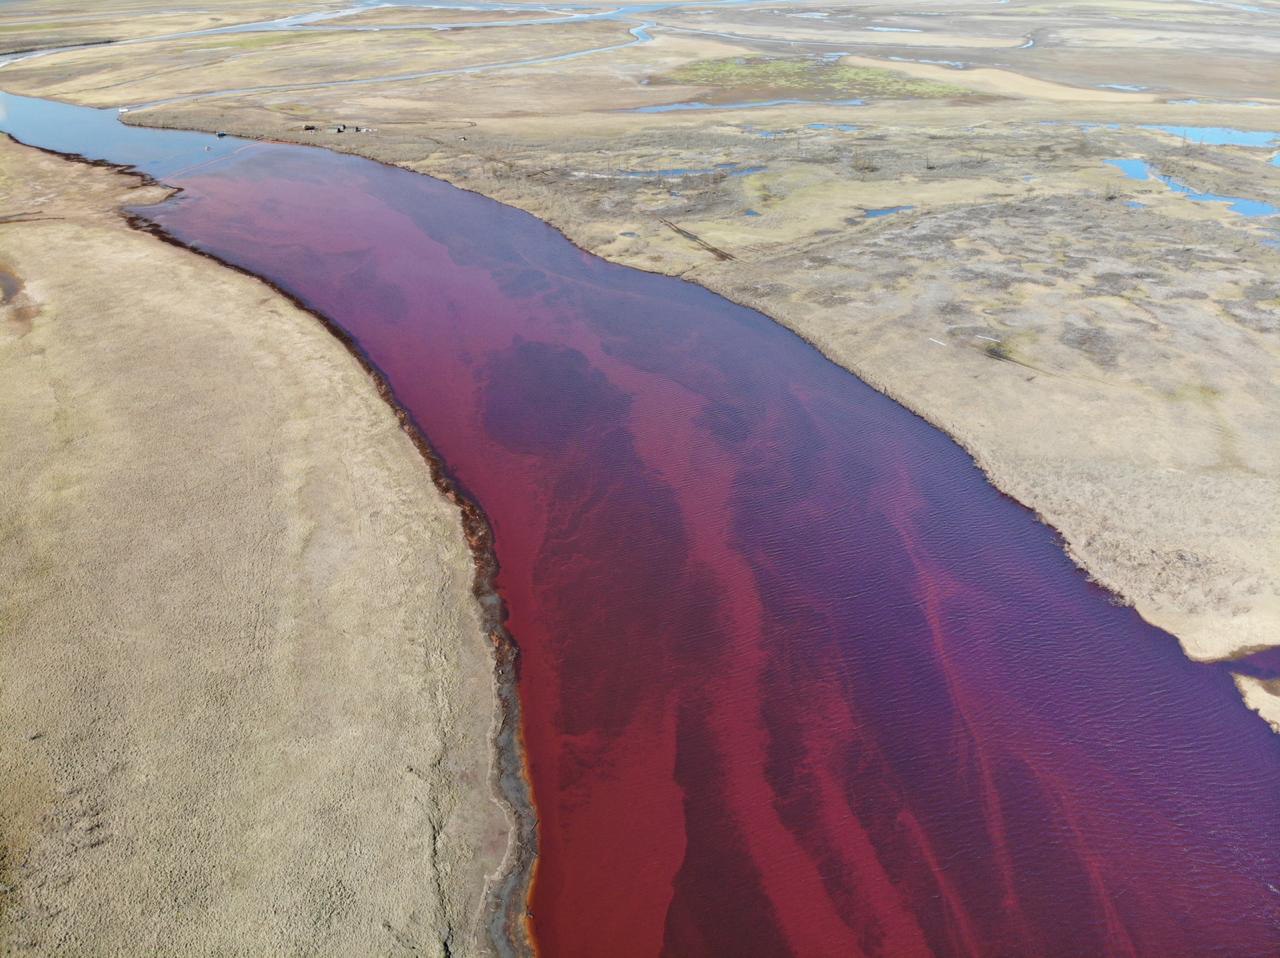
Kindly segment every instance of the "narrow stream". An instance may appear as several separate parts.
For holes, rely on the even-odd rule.
[[[539,859],[528,909],[532,934],[546,956],[1146,955],[1260,957],[1280,954],[1280,739],[1242,705],[1226,670],[1190,663],[1173,640],[1114,603],[1071,565],[1052,531],[990,486],[961,448],[764,316],[680,281],[610,264],[579,250],[534,217],[421,175],[318,149],[123,126],[112,113],[0,95],[0,128],[29,143],[139,167],[184,191],[141,215],[183,242],[266,278],[343,328],[382,374],[457,482],[489,515],[501,570],[497,581],[517,644],[527,766],[539,818]]]

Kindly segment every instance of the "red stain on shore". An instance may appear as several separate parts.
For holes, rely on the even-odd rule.
[[[1241,705],[1226,672],[1189,663],[1171,640],[1085,582],[1048,529],[993,489],[953,442],[759,315],[688,284],[602,263],[533,218],[426,178],[333,153],[273,145],[238,154],[177,182],[186,192],[146,214],[182,241],[267,278],[345,328],[383,375],[452,474],[491,518],[510,630],[519,644],[524,737],[540,823],[540,854],[530,908],[538,948],[548,956],[1276,955],[1280,949],[1280,740]]]

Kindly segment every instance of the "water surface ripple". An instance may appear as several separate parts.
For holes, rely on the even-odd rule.
[[[764,317],[690,284],[610,264],[581,251],[535,218],[423,176],[316,149],[107,127],[99,113],[5,98],[4,128],[46,146],[132,163],[161,174],[185,192],[144,214],[184,242],[267,278],[347,329],[492,524],[510,628],[521,648],[520,686],[529,769],[540,819],[540,857],[528,912],[539,946],[547,956],[1022,955],[1272,956],[1280,952],[1280,740],[1242,706],[1226,672],[1186,661],[1172,639],[1112,602],[1072,567],[1052,532],[992,488],[956,444]]]

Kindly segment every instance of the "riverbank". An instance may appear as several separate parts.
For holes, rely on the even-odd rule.
[[[883,123],[885,145],[868,146],[865,163],[884,172],[835,185],[818,167],[780,166],[767,155],[725,146],[723,132],[691,123],[678,134],[680,153],[649,161],[628,158],[654,147],[629,118],[598,118],[595,137],[555,141],[563,126],[536,120],[511,121],[501,134],[469,127],[466,139],[437,136],[425,158],[411,131],[363,137],[305,133],[259,110],[194,105],[130,116],[130,122],[196,128],[322,145],[422,171],[534,213],[589,251],[625,265],[682,276],[765,313],[799,333],[840,364],[952,435],[973,455],[996,486],[1027,505],[1062,533],[1067,551],[1088,574],[1180,640],[1189,656],[1219,661],[1274,644],[1280,622],[1280,596],[1269,570],[1280,564],[1280,531],[1272,504],[1280,494],[1280,426],[1275,422],[1274,269],[1280,254],[1222,214],[1152,187],[1130,186],[1104,163],[1109,154],[1163,149],[1159,134],[1127,129],[1068,133],[1034,123],[1028,106],[975,142],[940,105],[922,116],[923,130],[893,125],[887,107],[858,113],[859,122]],[[738,177],[680,177],[678,183],[571,175],[574,163],[621,142],[625,151],[613,166],[683,166],[687,156],[769,164],[770,172]],[[1235,190],[1259,169],[1242,150],[1169,158],[1190,176]],[[932,149],[938,174],[889,167]],[[669,215],[728,259],[688,241],[662,225]],[[916,208],[864,223],[862,209],[901,205]],[[1037,186],[1008,187],[1026,169],[1036,169]],[[502,163],[485,153],[505,136]],[[799,134],[806,152],[831,148]],[[1110,115],[1133,118],[1127,106]]]
[[[160,200],[166,192],[125,175],[0,142],[0,193],[10,214],[1,225],[0,460],[9,479],[3,514],[6,642],[1,655],[0,838],[3,842],[0,936],[7,953],[72,954],[93,950],[385,953],[400,948],[476,953],[485,882],[507,855],[509,822],[489,795],[490,741],[497,708],[485,617],[473,594],[475,565],[457,507],[442,498],[412,441],[359,363],[312,317],[258,281],[129,227],[118,209]]]

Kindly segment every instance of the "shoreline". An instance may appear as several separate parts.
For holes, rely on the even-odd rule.
[[[22,708],[0,756],[15,785],[4,802],[5,936],[16,949],[97,935],[87,923],[160,895],[144,929],[123,910],[111,934],[253,940],[260,935],[334,942],[372,934],[486,953],[492,877],[511,862],[512,813],[503,798],[520,795],[496,766],[494,740],[514,738],[494,672],[513,669],[514,653],[499,653],[500,609],[482,599],[493,569],[483,563],[485,521],[433,464],[422,472],[423,446],[363,359],[314,323],[315,315],[252,276],[141,227],[129,207],[166,202],[174,191],[139,172],[27,146],[8,136],[3,143],[11,204],[36,214],[13,218],[5,233],[6,298],[18,297],[4,346],[12,386],[24,395],[6,418],[15,446],[10,653],[16,665],[9,709]],[[93,809],[92,860],[78,858],[58,823],[88,801]],[[228,883],[227,856],[279,886],[274,907]],[[352,860],[346,903],[319,922],[311,916],[333,886],[333,857]],[[128,292],[138,262],[165,270],[183,290]],[[165,930],[182,895],[213,895],[217,909]],[[38,258],[53,243],[75,250],[96,261],[87,270]],[[314,851],[335,826],[348,838],[331,854]],[[148,582],[167,583],[164,599],[136,592]],[[370,786],[364,798],[340,784],[350,776]],[[212,734],[226,746],[192,746],[188,739]],[[188,810],[164,797],[192,788]],[[297,792],[287,816],[269,806]],[[292,773],[282,778],[280,748]]]
[[[524,916],[537,848],[537,815],[531,799],[531,786],[526,775],[518,693],[519,647],[505,627],[506,607],[494,586],[498,568],[490,524],[482,509],[470,498],[433,449],[408,411],[398,402],[383,373],[344,329],[296,296],[252,272],[185,243],[128,206],[116,210],[129,227],[262,284],[316,321],[355,359],[418,452],[439,495],[458,509],[463,534],[475,563],[472,592],[491,651],[493,689],[496,706],[490,744],[492,760],[490,790],[512,822],[507,851],[501,871],[491,877],[483,896],[484,927],[495,952],[505,958],[524,958],[535,954]],[[17,146],[70,162],[108,170],[137,180],[137,187],[157,187],[169,191],[160,203],[169,202],[183,191],[132,167],[32,145],[6,132],[3,136]]]
[[[551,239],[562,238],[584,255],[651,274],[682,281],[759,314],[816,350],[818,357],[887,398],[954,445],[1001,498],[1032,513],[1092,589],[1102,589],[1096,597],[1131,609],[1159,633],[1154,644],[1162,648],[1167,638],[1178,644],[1167,650],[1166,662],[1209,667],[1220,675],[1231,676],[1237,696],[1228,689],[1223,708],[1233,711],[1240,703],[1257,716],[1240,716],[1240,723],[1259,717],[1280,735],[1280,681],[1248,676],[1243,664],[1251,655],[1280,648],[1280,595],[1267,585],[1269,557],[1275,557],[1267,544],[1267,530],[1276,528],[1259,515],[1259,498],[1273,487],[1275,457],[1247,451],[1237,462],[1230,451],[1221,452],[1223,465],[1200,469],[1219,449],[1205,441],[1195,422],[1185,425],[1186,455],[1178,451],[1178,432],[1170,433],[1165,410],[1172,408],[1189,417],[1216,416],[1228,447],[1239,437],[1251,437],[1263,451],[1271,432],[1241,414],[1241,405],[1215,404],[1212,387],[1225,383],[1228,397],[1239,398],[1231,387],[1241,381],[1258,383],[1254,364],[1239,361],[1239,352],[1227,354],[1236,357],[1240,380],[1222,376],[1219,366],[1174,366],[1185,353],[1185,340],[1173,348],[1166,378],[1181,389],[1204,389],[1204,395],[1196,395],[1195,402],[1180,394],[1134,405],[1129,423],[1148,415],[1139,431],[1109,418],[1118,414],[1139,377],[1125,379],[1129,362],[1151,360],[1147,352],[1130,348],[1124,341],[1118,370],[1100,372],[1091,401],[1080,405],[1081,390],[1068,381],[1083,372],[1098,372],[1088,362],[1095,358],[1080,345],[1078,354],[1066,353],[1077,365],[1058,362],[1065,350],[1020,354],[1041,364],[1024,363],[1012,353],[997,355],[986,348],[994,366],[977,352],[982,346],[951,329],[972,329],[1005,337],[1021,351],[1022,316],[1044,315],[1047,298],[1042,291],[1018,283],[1034,283],[1046,266],[1059,265],[1048,314],[1052,316],[1056,302],[1069,328],[1079,322],[1069,292],[1083,293],[1086,281],[1065,275],[1066,260],[1091,261],[1078,275],[1093,272],[1096,288],[1087,293],[1100,299],[1109,292],[1112,314],[1103,309],[1101,318],[1086,316],[1083,321],[1103,338],[1116,329],[1116,317],[1143,308],[1153,323],[1144,329],[1170,332],[1180,315],[1176,307],[1167,312],[1160,308],[1173,298],[1171,292],[1190,285],[1171,282],[1166,271],[1164,293],[1148,295],[1146,291],[1124,304],[1118,298],[1129,296],[1123,282],[1100,282],[1097,271],[1110,267],[1117,276],[1137,275],[1139,267],[1169,266],[1175,259],[1136,254],[1132,245],[1111,256],[1099,255],[1101,242],[1068,248],[1062,260],[1043,255],[1045,244],[1030,243],[1030,255],[1008,255],[998,240],[1032,238],[1026,228],[1032,217],[1018,218],[1011,207],[1024,202],[1050,205],[1080,201],[1079,212],[1069,222],[1065,216],[1042,220],[1046,228],[1096,221],[1104,224],[1104,235],[1129,237],[1123,226],[1112,228],[1098,202],[1105,193],[1106,200],[1123,199],[1126,185],[1143,203],[1131,202],[1123,205],[1142,208],[1144,203],[1158,207],[1161,200],[1130,184],[1113,185],[1103,174],[1115,175],[1107,170],[1072,180],[1076,193],[1056,192],[1041,180],[1061,179],[1066,164],[1058,162],[1012,168],[1008,164],[991,173],[982,152],[1008,145],[1008,137],[1021,136],[1013,129],[979,142],[976,162],[972,143],[947,141],[936,149],[943,151],[943,169],[949,164],[975,162],[973,177],[991,178],[984,193],[940,199],[940,191],[964,186],[965,178],[949,173],[934,178],[896,168],[899,177],[850,176],[865,182],[852,184],[843,203],[831,203],[838,213],[851,213],[843,222],[851,229],[843,247],[835,239],[817,240],[844,228],[831,217],[818,217],[807,232],[792,233],[789,217],[815,212],[808,200],[796,200],[795,205],[778,206],[785,216],[764,220],[741,221],[757,227],[757,233],[735,228],[737,211],[750,206],[745,216],[769,215],[772,207],[759,201],[776,187],[790,204],[790,194],[800,196],[812,183],[796,173],[797,163],[818,162],[825,154],[798,146],[790,157],[780,148],[770,153],[740,148],[760,159],[765,176],[753,177],[749,188],[706,190],[689,186],[690,200],[677,213],[667,213],[674,222],[661,218],[649,198],[603,185],[595,193],[579,191],[566,176],[604,176],[607,173],[573,172],[533,180],[555,169],[574,172],[580,157],[590,154],[572,143],[558,148],[520,130],[519,123],[497,122],[482,132],[471,133],[475,120],[456,121],[470,125],[421,131],[429,125],[407,126],[403,135],[394,132],[395,119],[388,119],[385,137],[328,136],[326,130],[306,134],[290,120],[301,119],[283,108],[284,118],[271,105],[256,109],[252,98],[223,100],[223,106],[186,112],[175,102],[151,100],[159,106],[119,112],[114,121],[141,128],[187,130],[205,135],[225,131],[233,138],[292,146],[313,146],[418,174],[524,213],[557,232]],[[484,728],[484,716],[470,715],[470,727],[476,731],[468,754],[474,756],[466,793],[486,805],[492,796],[503,811],[488,808],[495,819],[483,859],[494,873],[485,875],[479,896],[467,899],[474,905],[466,928],[466,941],[455,939],[452,929],[462,930],[462,920],[450,921],[451,933],[442,943],[444,955],[475,949],[507,956],[535,956],[540,953],[534,938],[533,903],[541,865],[539,858],[539,810],[534,800],[521,710],[521,651],[518,637],[510,633],[507,605],[495,584],[500,571],[489,517],[440,455],[437,455],[423,427],[401,403],[378,364],[374,363],[353,336],[299,296],[286,292],[269,279],[171,236],[163,226],[147,218],[149,210],[123,200],[113,211],[130,230],[149,234],[174,248],[194,253],[214,264],[262,283],[333,335],[371,380],[378,395],[427,466],[435,494],[450,504],[442,510],[458,513],[473,568],[469,576],[461,541],[449,554],[454,593],[463,601],[467,576],[471,579],[471,598],[490,648],[469,653],[473,700],[479,701],[486,661],[490,672],[487,684],[493,689],[491,727]],[[632,136],[631,152],[619,149],[615,166],[647,169],[652,166],[703,166],[697,158],[646,162],[661,147],[661,134],[646,130],[651,139]],[[853,146],[846,163],[881,162],[882,150],[875,141],[897,138],[894,121],[876,116],[863,132],[876,132]],[[182,192],[134,168],[31,145],[20,145],[62,159],[119,172],[170,192],[160,203],[171,202]],[[847,208],[854,198],[866,207],[912,210],[897,203],[920,204],[915,214],[895,217],[889,230],[863,229],[863,210]],[[1226,559],[1227,572],[1253,573],[1252,580],[1261,582],[1261,593],[1222,588],[1227,579],[1211,567],[1186,570],[1180,563],[1208,565]],[[964,265],[975,275],[988,267],[988,275],[1009,281],[1015,291],[1005,297],[1007,286],[985,298],[965,288]],[[684,239],[718,255],[720,251],[697,236],[698,233],[741,256],[743,269],[736,272],[724,262],[712,262],[691,246],[655,227],[655,220]],[[1019,188],[1025,193],[1019,200],[996,199],[992,186],[1030,168],[1038,185]],[[1185,157],[1190,170],[1184,181],[1215,190],[1217,181],[1226,183],[1218,192],[1240,192],[1229,175],[1225,181],[1205,180],[1204,164]],[[930,272],[928,258],[952,236],[962,237],[954,244],[955,268],[944,267]],[[682,142],[670,155],[686,157],[697,150],[719,148],[715,137],[724,131],[705,132],[705,139]],[[1084,108],[1070,116],[1084,116],[1087,120],[1119,119],[1136,130],[1139,121],[1121,118],[1121,106],[1113,114],[1100,105],[1096,115]],[[1183,239],[1213,262],[1227,263],[1228,259],[1213,260],[1214,245],[1206,230],[1204,242],[1184,232]],[[1148,148],[1115,134],[1110,155],[1128,155]],[[1231,504],[1241,513],[1254,513],[1258,531],[1248,531],[1222,510]],[[912,313],[893,309],[904,302],[913,314],[927,317],[932,309],[940,323],[932,330],[911,322]],[[901,266],[909,275],[905,286],[895,287],[897,268],[886,265],[888,254],[897,253]],[[1206,281],[1208,303],[1216,306],[1230,324],[1233,315]],[[1004,227],[994,243],[983,225],[992,219],[1021,225]],[[338,105],[338,99],[329,96],[327,112],[318,106],[317,115],[338,115],[333,110],[359,109],[354,103]],[[1007,383],[1020,382],[1026,373],[1044,374],[1035,387],[1008,389]],[[1266,261],[1246,260],[1256,286],[1260,276],[1267,281]],[[488,738],[488,795],[478,766],[485,758],[483,740]],[[1024,123],[1076,122],[1067,120],[1044,120],[1050,113],[1019,116]],[[1120,453],[1107,441],[1108,432],[1131,441]],[[726,147],[723,157],[705,153],[709,165],[714,159],[737,159],[738,146]],[[941,128],[923,124],[910,142],[920,149],[920,138]],[[917,337],[933,330],[938,347],[958,347],[936,351]],[[759,41],[795,45],[796,41],[738,37],[759,50]],[[1054,407],[1057,402],[1078,415],[1079,429]],[[525,660],[526,682],[538,647],[531,644]],[[1220,487],[1204,475],[1219,467],[1225,477]],[[489,508],[504,523],[500,496],[493,497]],[[639,230],[641,239],[623,241],[618,237],[637,237],[635,231],[609,238],[609,230]],[[18,884],[4,873],[5,857],[0,853],[0,884]],[[1172,454],[1150,449],[1173,436]],[[467,132],[471,146],[453,144],[454,133]],[[1209,304],[1192,318],[1212,321],[1214,317]],[[952,388],[933,388],[928,377],[950,381]],[[293,283],[304,295],[317,292],[307,282]],[[0,55],[0,71],[14,61],[15,54]],[[1161,478],[1160,473],[1186,473],[1185,481]],[[1043,327],[1045,339],[1061,331],[1048,322]],[[898,192],[918,188],[918,198],[902,199]],[[57,52],[58,48],[32,47],[20,53]],[[376,129],[381,106],[367,108]],[[617,215],[597,200],[617,200]],[[1207,353],[1222,344],[1204,335]],[[472,486],[489,489],[481,474],[474,476]],[[1222,276],[1240,277],[1244,270],[1223,269]],[[404,446],[401,457],[412,468],[412,453]],[[895,153],[910,157],[910,150],[895,142]],[[443,449],[451,448],[444,432],[436,435]],[[683,127],[672,127],[672,144],[683,134]],[[610,146],[601,135],[586,146]],[[116,46],[118,38],[94,42],[92,45]],[[74,99],[46,98],[84,108]],[[1215,110],[1213,122],[1232,123]],[[755,255],[751,241],[760,238],[760,256]],[[1152,93],[1152,109],[1166,108]],[[463,638],[469,643],[476,626],[466,629]],[[1149,508],[1140,498],[1167,504]],[[857,278],[864,269],[873,279],[863,282]],[[1246,295],[1245,280],[1238,280],[1241,298]],[[404,397],[413,396],[412,386],[402,386]],[[1245,561],[1233,567],[1230,559],[1243,555]],[[549,169],[530,173],[542,160]],[[672,190],[686,190],[685,184],[666,184]],[[429,840],[434,848],[437,835],[433,824]],[[886,233],[901,237],[901,242],[885,240]],[[237,256],[235,249],[223,249],[222,256]],[[1059,456],[1053,442],[1069,448]],[[1136,384],[1151,388],[1151,376]],[[393,360],[384,363],[386,370],[398,368]],[[397,117],[395,108],[387,107],[387,117]],[[1038,424],[1050,426],[1037,438]],[[455,466],[468,461],[464,455],[455,458]],[[829,155],[823,171],[834,169]],[[898,329],[896,334],[881,335],[881,330]],[[926,152],[926,169],[935,169]],[[697,32],[670,27],[672,33]],[[1209,504],[1216,496],[1225,506]],[[969,219],[959,214],[971,206]],[[760,136],[783,136],[765,130]],[[473,876],[467,887],[479,887]],[[1168,401],[1152,416],[1155,405]],[[1045,383],[1057,382],[1069,385],[1054,387]],[[33,95],[43,97],[38,84]],[[678,204],[664,200],[669,210]],[[1160,168],[1169,173],[1173,162]],[[434,420],[424,411],[423,422]],[[767,223],[773,232],[758,229]],[[537,133],[545,136],[547,130],[537,127]],[[1092,162],[1101,163],[1093,150]],[[888,188],[888,196],[876,192]],[[815,270],[807,279],[805,270]]]
[[[488,918],[483,922],[495,951],[504,958],[522,958],[536,954],[523,919],[537,853],[537,817],[526,772],[518,688],[519,646],[506,627],[506,607],[494,586],[498,568],[489,519],[448,470],[408,411],[400,404],[382,372],[344,329],[302,300],[267,279],[181,241],[136,212],[120,211],[130,227],[261,282],[317,321],[356,359],[419,453],[439,494],[458,509],[464,536],[471,551],[475,570],[473,593],[492,652],[495,724],[490,736],[492,756],[491,791],[513,822],[504,869],[491,878],[483,899]],[[65,156],[76,161],[91,162],[81,157]]]
[[[399,403],[381,370],[371,361],[347,331],[302,300],[259,275],[178,240],[158,225],[135,212],[120,210],[129,226],[262,283],[313,318],[356,359],[419,453],[439,494],[458,509],[464,536],[471,551],[474,564],[473,594],[482,616],[482,623],[492,651],[495,724],[490,736],[492,757],[491,790],[513,822],[504,869],[490,879],[483,906],[488,915],[484,924],[495,951],[504,958],[536,955],[523,918],[537,854],[537,816],[526,772],[518,687],[520,647],[506,628],[507,609],[494,585],[498,569],[489,519],[448,470],[408,411]],[[100,161],[101,166],[116,168],[148,180],[147,175]],[[82,157],[45,151],[74,161],[95,163]],[[182,191],[174,187],[169,199]]]

